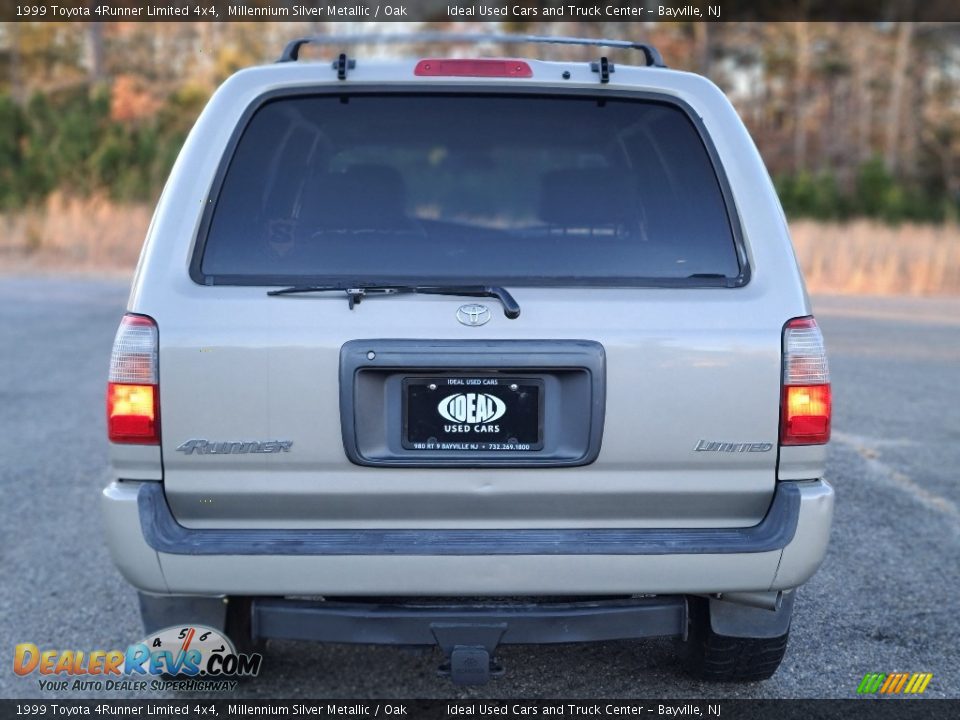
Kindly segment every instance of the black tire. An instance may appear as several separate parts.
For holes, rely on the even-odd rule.
[[[709,616],[709,602],[703,598],[689,598],[690,619],[685,661],[685,670],[692,676],[701,680],[715,682],[748,682],[765,680],[773,676],[779,667],[786,651],[789,633],[769,638],[732,637],[717,634],[712,629]]]

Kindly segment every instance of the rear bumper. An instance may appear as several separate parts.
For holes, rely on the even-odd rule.
[[[115,562],[128,581],[140,590],[160,593],[260,595],[495,595],[699,593],[789,589],[802,583],[814,573],[825,555],[833,508],[833,488],[820,480],[780,483],[764,521],[750,528],[693,529],[511,530],[281,530],[193,530],[179,525],[169,512],[160,483],[114,482],[103,491],[103,506],[110,548]]]
[[[539,644],[587,642],[660,636],[681,636],[686,632],[687,608],[684,598],[676,596],[564,603],[473,603],[449,604],[408,602],[370,603],[315,602],[257,599],[252,603],[251,632],[256,639],[290,639],[359,644],[440,645],[447,655],[458,644],[488,644],[491,652],[498,644]],[[465,629],[478,637],[473,642],[463,643],[458,637]]]

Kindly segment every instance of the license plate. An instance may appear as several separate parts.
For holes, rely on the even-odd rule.
[[[543,380],[530,378],[475,377],[405,378],[403,382],[404,407],[403,446],[407,449],[422,451],[535,451],[543,448],[542,425]]]

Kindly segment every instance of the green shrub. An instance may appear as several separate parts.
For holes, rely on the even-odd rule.
[[[843,220],[853,216],[874,218],[892,224],[908,221],[925,222],[941,222],[952,213],[956,213],[960,208],[941,193],[899,181],[887,171],[881,158],[874,157],[860,166],[852,190],[844,191],[831,171],[824,171],[814,174],[806,172],[778,177],[775,184],[786,214],[790,217],[823,220]]]
[[[206,100],[205,94],[196,88],[181,90],[169,98],[160,111],[145,121],[134,123],[114,121],[110,116],[110,89],[99,86],[92,91],[85,89],[53,94],[36,94],[21,108],[8,94],[0,94],[0,127],[10,129],[0,137],[0,209],[14,209],[41,201],[54,190],[81,197],[103,192],[120,201],[144,201],[156,198],[196,116]]]

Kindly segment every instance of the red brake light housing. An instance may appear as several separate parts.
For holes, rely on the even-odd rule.
[[[452,59],[433,58],[420,60],[415,67],[415,75],[420,76],[487,77],[529,78],[533,76],[532,70],[528,63],[520,60],[500,59]]]
[[[780,444],[784,446],[815,445],[828,443],[830,436],[832,411],[830,378],[822,334],[814,318],[809,316],[790,320],[784,327],[783,338],[783,376],[781,406]]]
[[[143,315],[126,314],[121,322],[113,346],[108,382],[106,402],[108,437],[111,442],[133,444],[157,445],[160,441],[159,397],[158,376],[158,338],[157,325],[153,319]]]

